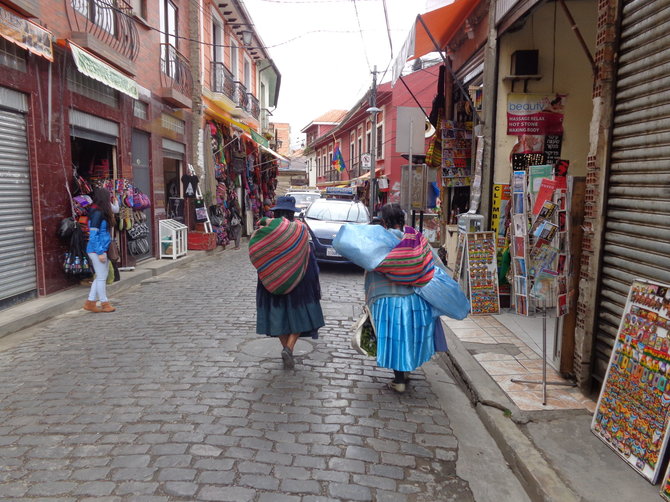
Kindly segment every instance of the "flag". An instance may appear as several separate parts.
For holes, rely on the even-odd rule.
[[[331,164],[332,167],[339,172],[345,171],[346,167],[345,162],[339,147],[337,144],[333,153]]]

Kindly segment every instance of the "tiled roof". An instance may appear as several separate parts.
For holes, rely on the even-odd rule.
[[[313,120],[312,123],[339,123],[342,118],[348,113],[348,110],[330,110],[321,116]]]

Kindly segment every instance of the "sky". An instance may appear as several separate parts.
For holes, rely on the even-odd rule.
[[[300,131],[316,118],[333,109],[350,110],[372,85],[372,70],[376,64],[379,73],[378,83],[389,81],[391,76],[390,64],[404,43],[418,14],[437,7],[440,0],[385,0],[390,31],[387,32],[383,0],[244,0],[244,4],[251,16],[256,30],[281,74],[281,83],[277,108],[273,111],[272,122],[289,122],[291,129],[291,144],[294,149],[299,147],[304,136]]]

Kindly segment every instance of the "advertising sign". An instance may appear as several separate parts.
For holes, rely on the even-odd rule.
[[[29,51],[50,61],[53,61],[52,34],[48,31],[33,23],[14,14],[6,9],[0,8],[0,36],[24,49]]]
[[[507,110],[507,134],[516,136],[523,135],[563,135],[563,113],[566,96],[559,94],[522,94],[514,93],[508,95]]]

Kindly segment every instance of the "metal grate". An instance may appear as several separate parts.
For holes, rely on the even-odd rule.
[[[27,58],[27,51],[8,41],[3,38],[0,38],[0,64],[11,68],[17,70],[25,72],[27,66],[26,62]]]
[[[166,114],[162,114],[161,119],[162,127],[180,134],[184,134],[185,130],[185,125],[184,121],[178,119],[170,115]]]
[[[110,106],[118,108],[119,104],[119,99],[118,92],[102,83],[87,76],[82,74],[73,67],[69,67],[67,74],[68,89],[76,93]]]
[[[134,101],[133,113],[135,117],[145,120],[148,119],[148,104],[138,100]]]

